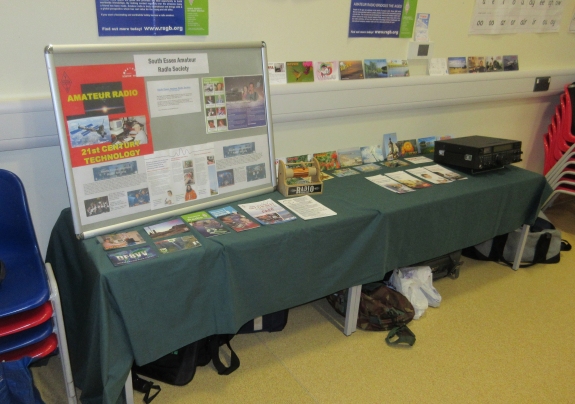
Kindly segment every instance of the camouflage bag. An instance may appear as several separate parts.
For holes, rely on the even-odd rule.
[[[412,331],[406,325],[413,319],[415,312],[413,306],[406,297],[399,292],[389,287],[382,283],[370,283],[362,286],[357,324],[358,328],[370,331],[389,331],[385,341],[390,345],[405,344],[412,346],[415,342],[416,338]],[[337,312],[345,317],[347,304],[347,289],[332,294],[326,297],[328,301]]]

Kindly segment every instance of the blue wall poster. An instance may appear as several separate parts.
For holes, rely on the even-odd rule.
[[[99,36],[154,36],[177,35],[208,35],[209,27],[208,0],[96,0],[96,7]]]
[[[409,38],[412,36],[414,20],[417,6],[417,0],[368,0],[364,1],[356,0],[352,0],[351,3],[348,37],[398,38]]]

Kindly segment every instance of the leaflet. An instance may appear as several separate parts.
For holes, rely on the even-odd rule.
[[[297,215],[303,219],[307,220],[331,216],[337,215],[337,213],[316,201],[308,195],[304,196],[280,200],[278,202],[290,209]]]
[[[255,219],[262,225],[266,225],[284,223],[297,219],[298,218],[271,199],[267,199],[262,201],[244,204],[239,204],[238,206]]]

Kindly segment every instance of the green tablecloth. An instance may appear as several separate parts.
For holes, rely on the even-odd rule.
[[[95,238],[79,241],[75,238],[69,208],[63,211],[52,232],[47,257],[54,269],[61,293],[75,383],[83,390],[82,403],[122,402],[122,388],[133,361],[144,364],[193,341],[217,333],[234,333],[246,322],[258,316],[312,301],[344,288],[382,279],[386,272],[463,248],[534,222],[540,205],[551,192],[543,176],[511,166],[502,170],[473,176],[468,179],[402,194],[395,194],[368,181],[364,177],[396,170],[384,168],[376,172],[329,180],[324,183],[324,194],[315,196],[316,200],[337,212],[337,216],[307,221],[299,220],[206,239],[193,231],[203,247],[162,255],[158,258],[114,268]],[[240,211],[238,203],[268,199],[284,199],[280,193],[273,193],[230,204]],[[142,227],[136,229],[155,248]]]

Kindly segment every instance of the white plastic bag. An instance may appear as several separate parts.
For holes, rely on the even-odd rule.
[[[427,267],[407,267],[394,270],[389,282],[410,301],[414,308],[415,314],[414,319],[420,318],[424,313],[428,306],[435,307],[439,307],[441,300],[441,296],[432,284],[432,274],[431,269],[428,265]]]

